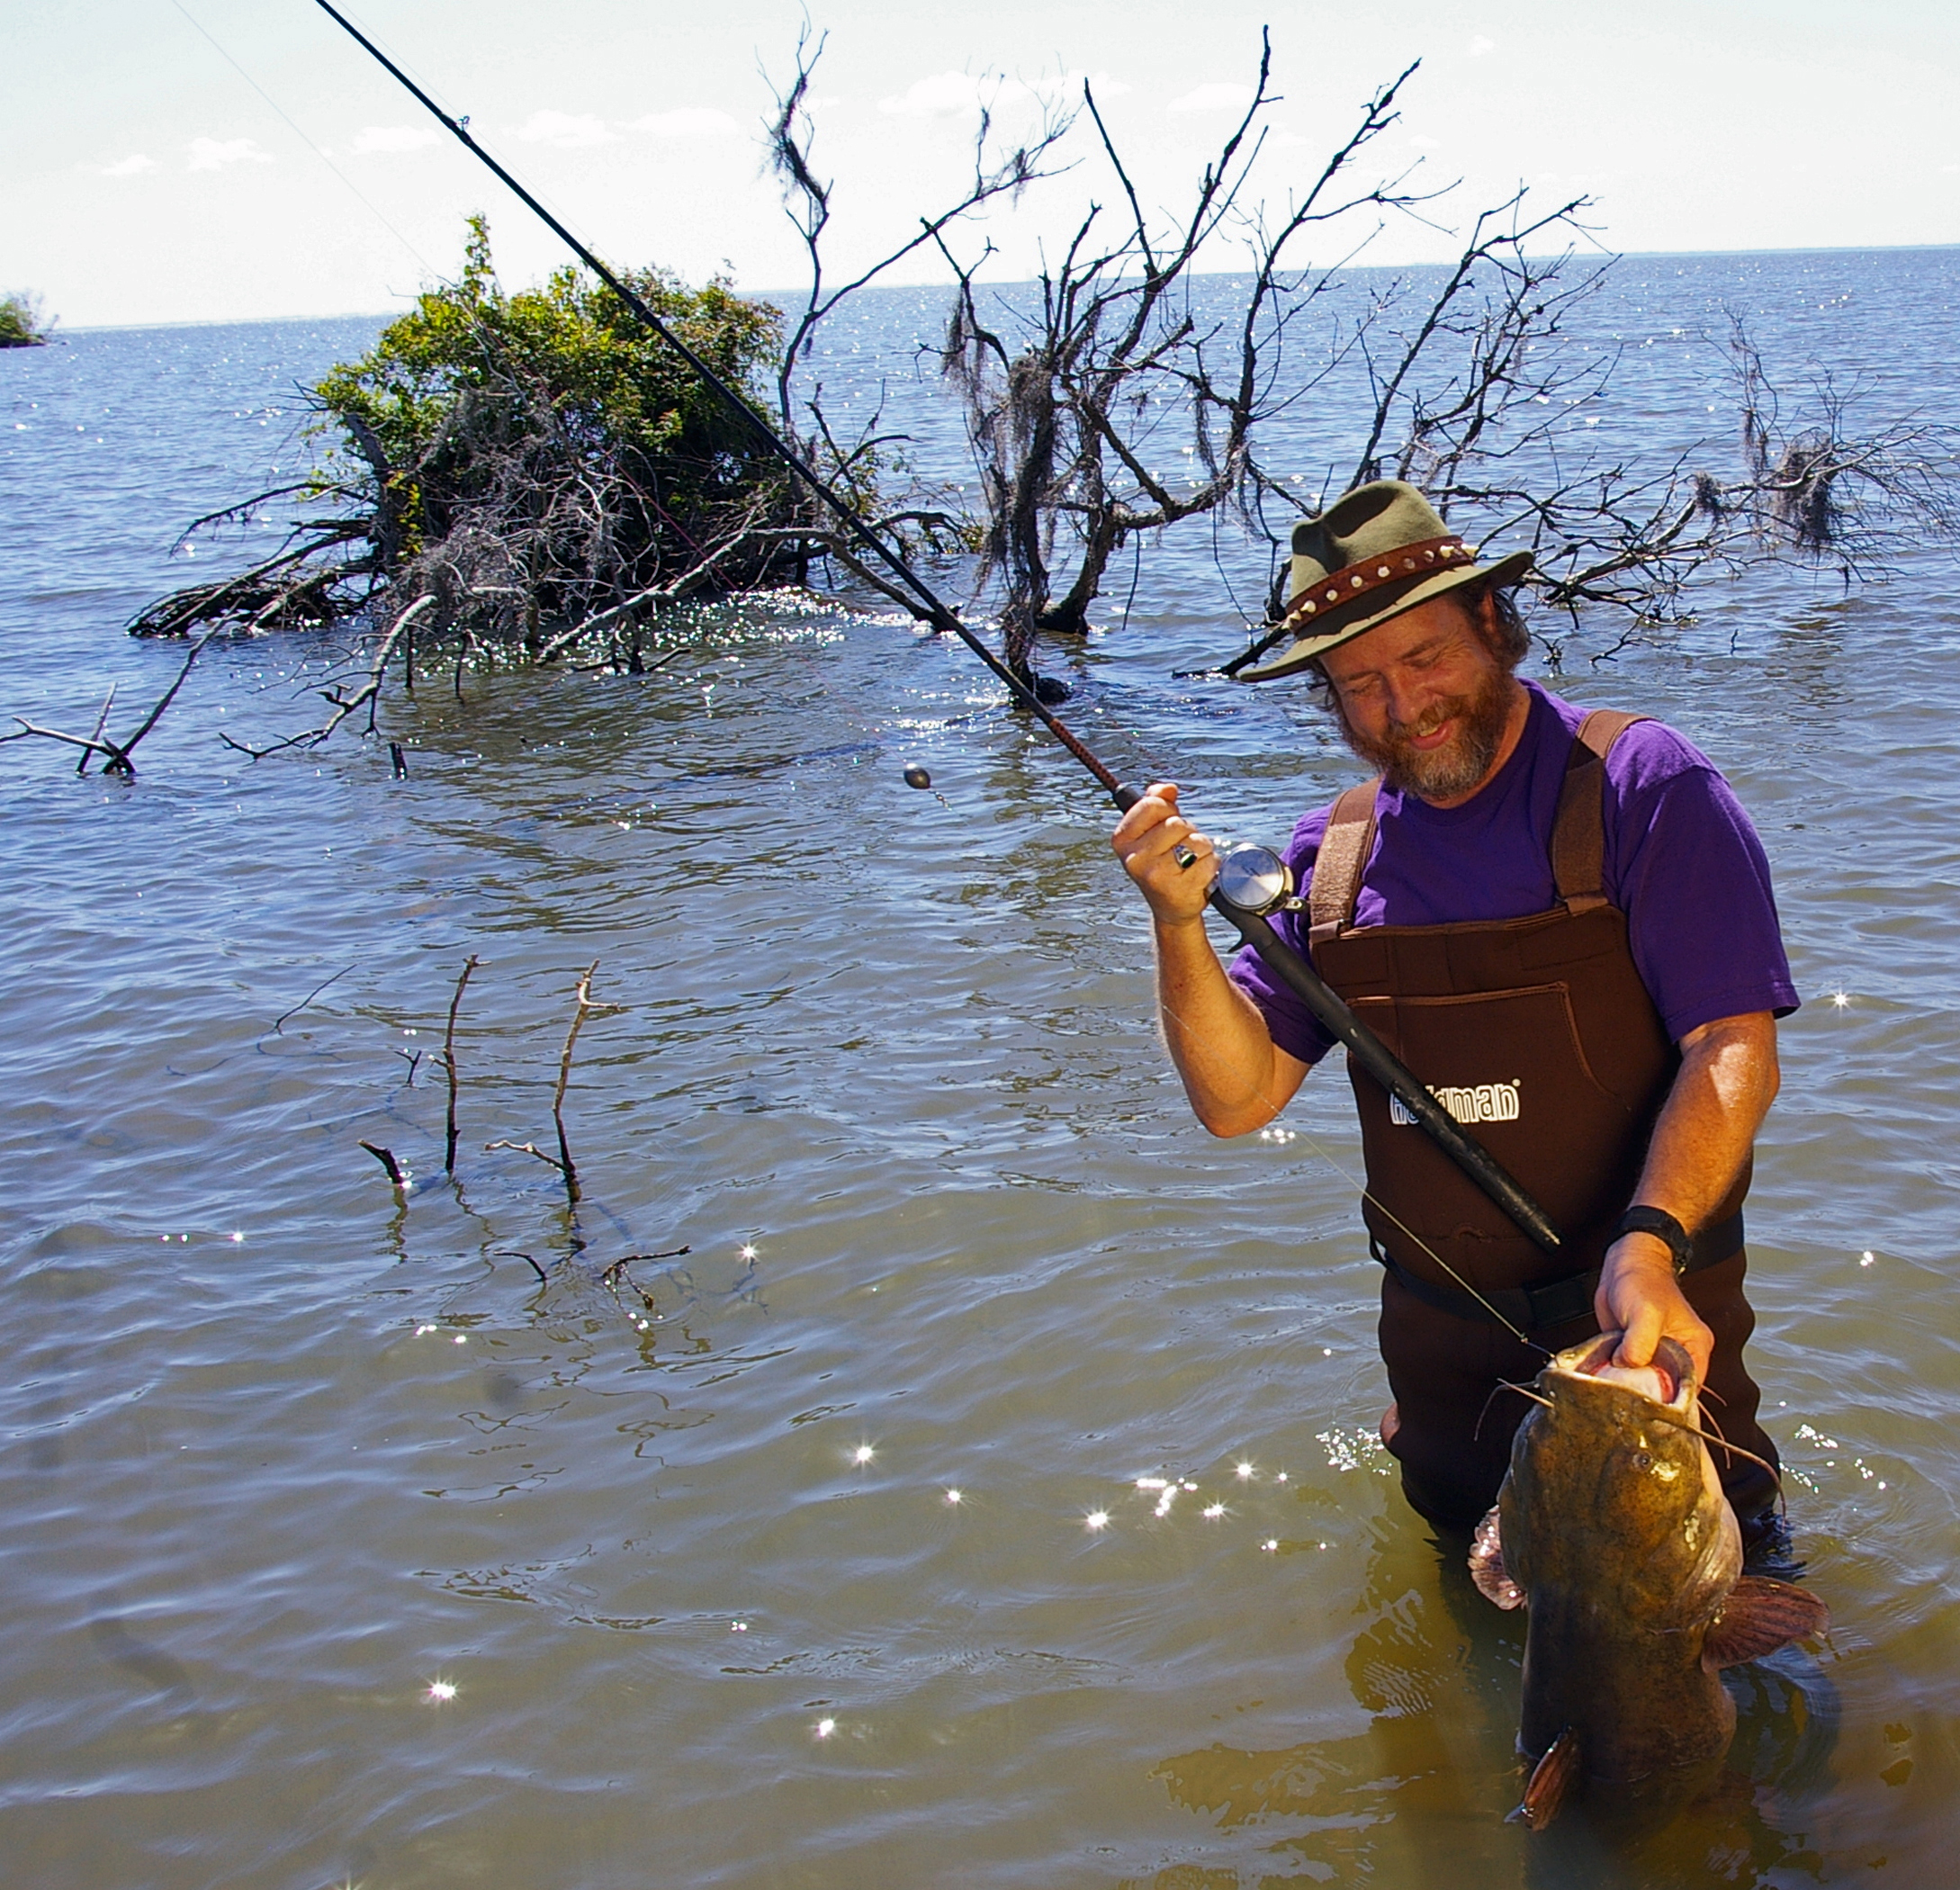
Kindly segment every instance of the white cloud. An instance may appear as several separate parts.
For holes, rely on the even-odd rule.
[[[250,137],[221,140],[202,136],[189,144],[186,168],[193,171],[216,171],[238,162],[269,163],[274,161],[271,155],[261,150]]]
[[[538,111],[515,133],[521,140],[533,143],[548,143],[563,148],[594,145],[606,140],[608,135],[602,119],[588,114],[574,115],[550,110]]]
[[[366,126],[357,134],[353,148],[356,154],[391,153],[406,152],[437,144],[440,134],[431,126]]]
[[[1074,70],[1052,78],[1039,77],[1029,83],[1035,93],[1046,99],[1059,99],[1066,103],[1079,103],[1084,83],[1090,85],[1100,98],[1106,99],[1122,95],[1133,90],[1129,85],[1104,71],[1088,72]]]
[[[1242,112],[1253,103],[1255,94],[1253,87],[1238,82],[1209,82],[1172,101],[1167,109],[1174,112],[1231,111]]]
[[[159,168],[157,161],[144,154],[138,153],[109,165],[97,167],[101,175],[114,177],[136,176]]]
[[[704,107],[685,107],[665,112],[649,113],[631,122],[629,129],[668,138],[716,137],[737,133],[742,129],[736,120],[717,109]]]
[[[1486,36],[1479,34],[1472,39],[1468,49],[1469,56],[1474,58],[1484,57],[1497,49],[1497,42]]]
[[[949,71],[916,81],[903,94],[880,100],[878,109],[888,114],[917,117],[976,115],[980,110],[1030,96],[1028,88],[1014,80]]]
[[[904,93],[880,100],[878,109],[886,114],[915,117],[976,117],[980,112],[1029,102],[1077,104],[1086,79],[1102,98],[1118,97],[1132,88],[1109,73],[1074,70],[1024,81],[995,73],[981,75],[949,71],[914,81]]]

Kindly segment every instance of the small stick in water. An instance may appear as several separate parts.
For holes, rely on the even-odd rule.
[[[355,968],[350,965],[317,986],[301,1002],[276,1019],[272,1028],[272,1034],[280,1034],[284,1022],[307,1009],[317,997]]]
[[[590,997],[590,985],[599,961],[596,958],[580,977],[577,986],[577,1007],[565,1040],[552,1111],[560,1150],[559,1166],[564,1178],[570,1202],[575,1206],[580,1197],[578,1178],[564,1127],[562,1111],[577,1038],[588,1014],[616,1014],[624,1006],[595,1003]]]
[[[454,1051],[454,1040],[458,1012],[463,992],[471,975],[479,963],[478,956],[472,953],[468,958],[458,977],[449,1010],[444,1048],[448,1090],[446,1123],[445,1173],[453,1177],[458,1138],[457,1111],[458,1079]]]
[[[362,1139],[358,1145],[375,1158],[381,1165],[393,1186],[399,1191],[406,1191],[408,1180],[391,1150],[385,1147]]]

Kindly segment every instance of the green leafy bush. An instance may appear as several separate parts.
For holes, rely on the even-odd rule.
[[[40,298],[31,292],[15,291],[0,295],[0,347],[40,345],[47,341],[53,324],[43,316]]]
[[[774,463],[670,347],[638,322],[613,291],[579,269],[561,269],[540,288],[508,292],[496,278],[485,220],[472,216],[460,280],[424,292],[413,311],[389,325],[369,355],[332,370],[313,391],[323,413],[346,431],[344,462],[364,461],[375,490],[381,562],[393,566],[465,534],[465,558],[519,569],[545,616],[591,607],[687,570],[778,501],[781,483]],[[780,345],[780,318],[773,307],[742,299],[720,279],[691,291],[669,273],[650,267],[627,274],[631,288],[731,384],[754,396]],[[753,559],[732,559],[733,580]]]
[[[137,634],[177,634],[216,622],[252,628],[331,622],[434,597],[418,634],[483,646],[556,652],[589,622],[615,635],[670,598],[755,584],[787,557],[787,494],[777,462],[667,342],[643,326],[616,292],[581,270],[562,268],[540,287],[510,292],[497,280],[485,219],[471,217],[461,277],[424,292],[362,358],[335,367],[310,391],[328,447],[305,490],[313,501],[340,500],[340,514],[301,521],[287,546],[252,570],[159,599],[130,626]],[[743,299],[721,279],[692,291],[668,271],[623,272],[633,291],[726,381],[754,401],[780,347],[780,317],[773,306]],[[246,518],[274,493],[247,500],[226,516]]]

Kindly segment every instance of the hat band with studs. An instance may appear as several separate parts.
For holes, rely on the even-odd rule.
[[[1304,623],[1333,607],[1353,602],[1389,583],[1417,575],[1475,562],[1476,550],[1453,535],[1408,544],[1375,557],[1359,561],[1316,581],[1291,599],[1285,616],[1288,623]]]

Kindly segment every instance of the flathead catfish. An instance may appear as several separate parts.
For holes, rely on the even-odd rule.
[[[1737,1715],[1719,1671],[1823,1631],[1830,1618],[1821,1602],[1801,1588],[1742,1573],[1740,1533],[1703,1437],[1695,1367],[1680,1345],[1663,1338],[1651,1367],[1632,1370],[1609,1364],[1620,1335],[1607,1334],[1557,1354],[1537,1378],[1537,1402],[1519,1426],[1498,1502],[1478,1530],[1470,1562],[1476,1586],[1500,1606],[1528,1608],[1519,1750],[1536,1763],[1520,1812],[1532,1829],[1542,1828],[1578,1789],[1612,1822],[1654,1826],[1713,1786],[1732,1738]]]

